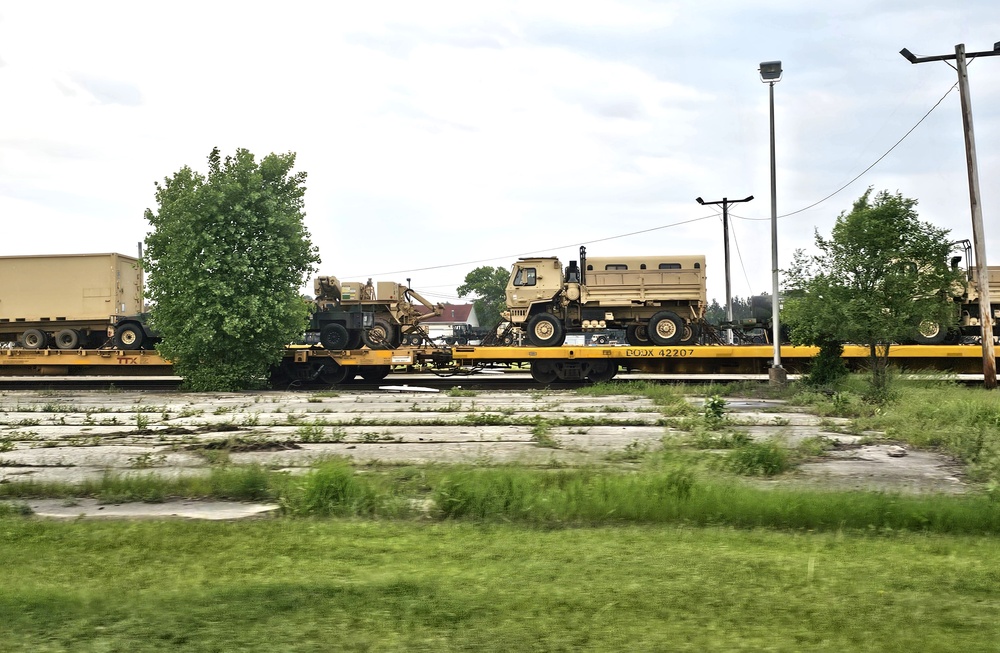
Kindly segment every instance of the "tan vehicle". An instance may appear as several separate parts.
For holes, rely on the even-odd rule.
[[[317,333],[324,348],[333,350],[356,349],[363,344],[372,349],[393,349],[412,338],[419,342],[424,338],[417,334],[419,323],[441,314],[442,304],[432,304],[407,286],[393,282],[346,282],[342,283],[334,276],[323,276],[314,279],[315,310],[311,318],[309,331]],[[414,299],[430,312],[421,314],[414,305]]]
[[[981,338],[981,326],[979,300],[981,287],[978,272],[972,264],[971,243],[967,240],[955,242],[963,254],[954,256],[951,260],[952,268],[957,270],[964,259],[963,279],[954,286],[950,298],[955,307],[955,316],[952,324],[941,324],[931,321],[923,321],[919,326],[919,330],[914,339],[917,344],[952,344],[958,342],[962,337]],[[988,289],[991,305],[994,337],[1000,335],[1000,270],[1000,266],[988,266]]]
[[[586,332],[610,329],[625,329],[627,342],[634,346],[688,344],[697,343],[707,304],[707,292],[704,256],[664,256],[587,258],[585,247],[580,247],[580,262],[571,261],[565,270],[556,257],[522,258],[514,264],[506,290],[506,302],[511,323],[523,329],[529,344],[542,347],[563,345],[567,332]]]
[[[141,267],[137,258],[113,253],[96,254],[13,256],[0,257],[0,341],[12,344],[18,342],[27,349],[44,349],[53,346],[62,349],[100,347],[111,337],[123,348],[138,348],[149,335],[139,315],[142,311],[144,286]]]

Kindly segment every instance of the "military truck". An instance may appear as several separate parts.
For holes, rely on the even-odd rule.
[[[981,338],[981,321],[979,301],[981,284],[977,270],[972,264],[972,245],[967,239],[954,243],[957,253],[951,259],[951,267],[958,271],[964,262],[961,281],[953,286],[951,294],[949,298],[954,307],[954,315],[951,323],[944,324],[928,320],[920,322],[914,341],[918,344],[953,344],[964,338]],[[1000,318],[1000,266],[987,266],[988,278],[986,282],[990,299],[994,337],[1000,336],[1000,327],[997,323]]]
[[[611,257],[587,258],[585,247],[581,247],[579,262],[571,260],[565,270],[557,257],[521,258],[513,266],[506,289],[507,317],[512,324],[522,329],[529,344],[540,347],[562,346],[567,332],[585,332],[625,329],[626,341],[633,346],[692,344],[698,341],[708,301],[704,255]]]
[[[0,341],[8,346],[20,345],[28,349],[71,349],[100,347],[112,338],[118,348],[137,349],[153,340],[154,336],[145,325],[142,313],[144,285],[141,265],[137,258],[115,253],[93,254],[0,256]]]
[[[394,349],[412,333],[419,331],[419,323],[441,314],[444,307],[440,304],[432,304],[407,286],[393,282],[347,282],[342,283],[334,276],[321,276],[314,279],[315,307],[306,336],[317,336],[324,348],[333,350],[356,349],[363,344],[372,349]],[[430,311],[422,314],[417,311],[413,299]]]

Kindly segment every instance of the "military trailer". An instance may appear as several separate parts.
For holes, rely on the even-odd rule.
[[[342,283],[334,276],[321,276],[314,279],[315,305],[307,335],[318,333],[319,341],[325,349],[338,350],[358,349],[363,344],[371,349],[395,349],[406,339],[420,331],[418,323],[441,314],[442,304],[432,304],[407,286],[393,282],[346,282]],[[428,313],[420,314],[414,305],[413,299],[428,309]]]
[[[633,346],[692,344],[698,341],[707,303],[705,257],[700,255],[611,257],[587,258],[586,248],[580,247],[580,261],[570,261],[565,271],[557,257],[521,258],[513,266],[506,290],[507,315],[512,324],[523,329],[528,342],[539,347],[562,345],[568,332],[591,332],[624,328],[627,342]]]
[[[139,315],[143,309],[143,274],[138,258],[113,253],[95,254],[6,256],[0,258],[0,341],[9,346],[20,345],[28,349],[60,348],[69,349],[101,347],[111,336],[116,338],[119,329],[129,337],[129,344],[134,345],[137,336],[140,343],[147,332]]]

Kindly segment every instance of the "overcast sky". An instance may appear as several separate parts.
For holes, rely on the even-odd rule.
[[[321,256],[320,275],[405,282],[436,300],[457,301],[455,289],[477,265],[510,266],[517,257],[532,254],[574,259],[582,243],[592,256],[702,253],[708,257],[709,297],[725,300],[721,213],[694,200],[755,199],[732,207],[732,294],[742,297],[771,290],[768,90],[756,70],[761,61],[782,60],[784,77],[775,87],[778,216],[778,234],[780,266],[787,266],[795,248],[811,248],[815,229],[828,236],[833,220],[870,186],[915,197],[922,218],[971,239],[971,223],[959,94],[954,90],[900,145],[891,149],[947,92],[958,76],[945,62],[911,65],[897,53],[904,47],[919,55],[948,54],[961,42],[969,52],[991,50],[1000,37],[1000,7],[995,0],[812,3],[792,0],[438,2],[350,2],[0,2],[0,255],[118,252],[134,255],[149,226],[142,213],[154,205],[154,184],[186,165],[205,172],[209,151],[296,152],[298,170],[307,171],[306,223]],[[969,64],[988,255],[1000,265],[1000,67],[999,57],[977,59]],[[853,183],[847,184],[887,152],[883,160]]]

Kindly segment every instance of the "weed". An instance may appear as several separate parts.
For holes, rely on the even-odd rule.
[[[476,396],[477,392],[473,390],[469,389],[464,389],[460,386],[456,386],[449,389],[447,395],[451,397],[469,397]]]
[[[144,414],[140,412],[135,415],[136,429],[136,433],[144,433],[148,432],[148,428],[150,419]]]
[[[606,454],[605,459],[611,462],[635,462],[644,459],[649,451],[649,443],[634,440],[627,445],[620,451],[613,451]]]
[[[536,445],[540,447],[557,449],[561,448],[561,444],[551,434],[551,425],[546,420],[541,420],[531,428],[531,439]]]
[[[129,458],[129,466],[135,469],[145,469],[159,466],[165,463],[167,456],[164,454],[155,454],[152,452],[145,452],[136,456]]]
[[[735,449],[728,454],[725,465],[732,471],[738,474],[750,476],[774,476],[782,473],[790,467],[789,455],[786,449],[776,442],[771,441],[767,442],[752,442]]]

